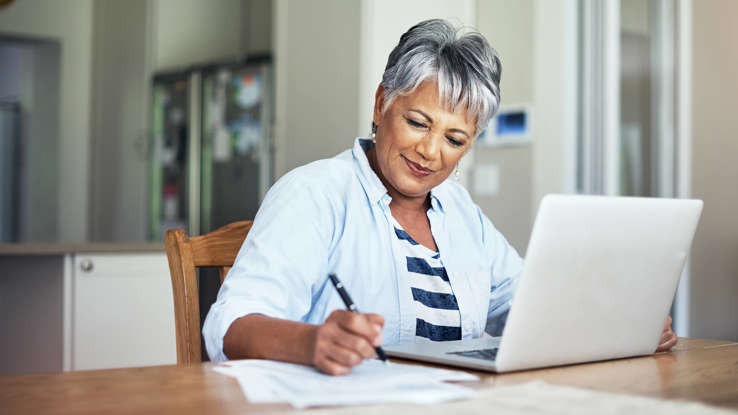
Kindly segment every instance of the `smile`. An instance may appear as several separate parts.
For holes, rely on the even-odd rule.
[[[405,161],[412,174],[418,177],[426,177],[434,171],[423,167],[418,164],[411,161],[403,156],[403,158]]]

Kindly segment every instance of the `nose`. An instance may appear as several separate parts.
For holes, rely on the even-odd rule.
[[[431,161],[435,160],[438,156],[440,149],[440,137],[436,134],[429,132],[417,143],[415,147],[416,151],[424,160]]]

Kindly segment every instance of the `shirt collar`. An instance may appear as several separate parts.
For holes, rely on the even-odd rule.
[[[370,139],[360,137],[355,140],[352,152],[355,163],[358,167],[359,179],[371,203],[376,203],[387,195],[388,200],[391,200],[385,187],[371,167],[368,160],[366,153],[374,144]],[[448,197],[448,185],[445,181],[431,189],[431,208],[442,213]]]

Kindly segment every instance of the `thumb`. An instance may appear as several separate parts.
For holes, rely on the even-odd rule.
[[[366,318],[368,319],[370,323],[383,327],[384,325],[384,319],[382,315],[376,314],[365,314]]]

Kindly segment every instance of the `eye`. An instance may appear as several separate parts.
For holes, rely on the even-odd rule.
[[[419,128],[424,129],[428,127],[424,124],[420,122],[414,120],[410,118],[405,118],[408,124],[415,128]]]
[[[463,146],[464,143],[463,142],[453,138],[454,137],[447,136],[446,138],[452,146],[459,147]]]

